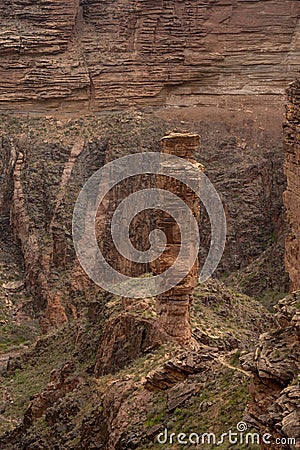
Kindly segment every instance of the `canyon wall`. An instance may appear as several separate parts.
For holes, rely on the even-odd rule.
[[[1,119],[2,153],[1,203],[7,214],[11,207],[11,223],[16,240],[20,242],[25,260],[26,284],[34,295],[38,306],[45,308],[50,290],[54,311],[59,305],[59,299],[70,298],[69,285],[73,304],[81,303],[75,299],[91,288],[74,262],[71,235],[72,210],[76,197],[87,178],[104,163],[119,156],[138,151],[157,151],[161,137],[173,128],[185,128],[203,136],[195,158],[205,165],[207,174],[221,195],[228,223],[227,245],[219,270],[221,275],[239,272],[235,282],[239,290],[259,297],[263,292],[288,290],[282,262],[284,225],[282,198],[285,183],[282,171],[281,128],[285,85],[293,79],[300,66],[297,58],[300,4],[297,0],[241,1],[218,0],[166,1],[55,1],[4,0],[0,6],[1,23],[0,28],[0,109],[4,114]],[[202,264],[209,247],[209,222],[203,213],[200,258]],[[132,271],[132,266],[117,259],[108,239],[103,239],[106,254],[122,270]],[[65,313],[74,315],[68,299]],[[146,240],[148,230],[144,227],[140,241]],[[35,112],[40,112],[44,119],[32,119]],[[127,112],[108,114],[108,110],[119,109]],[[112,202],[119,202],[121,197],[112,193]],[[143,112],[138,112],[129,106],[144,107]],[[129,183],[124,192],[130,192],[134,187]],[[136,273],[148,271],[135,266]],[[20,113],[29,113],[21,119]]]
[[[117,109],[131,105],[147,106],[152,105],[199,105],[232,103],[236,97],[241,99],[252,95],[254,102],[257,95],[283,95],[286,83],[294,79],[299,69],[298,51],[300,35],[299,15],[300,5],[297,0],[256,0],[191,0],[187,1],[137,0],[130,1],[116,0],[46,0],[35,2],[28,0],[18,0],[12,3],[5,0],[0,5],[1,22],[0,27],[0,105],[2,110],[46,110],[50,108],[74,108],[74,103],[80,103],[81,108],[104,108]]]
[[[283,266],[285,224],[282,197],[285,187],[281,131],[285,87],[299,72],[299,22],[300,4],[298,0],[193,0],[187,1],[127,0],[3,0],[0,6],[0,111],[0,147],[0,232],[5,237],[9,227],[24,258],[24,280],[34,316],[39,318],[43,331],[64,327],[37,342],[30,361],[8,361],[9,390],[20,379],[21,389],[37,384],[24,422],[44,414],[47,424],[55,427],[41,439],[41,426],[25,438],[25,445],[63,446],[70,449],[101,445],[111,448],[146,448],[159,422],[168,426],[176,408],[195,396],[194,406],[187,403],[181,421],[206,430],[207,424],[234,427],[242,418],[248,374],[236,366],[239,352],[252,347],[262,331],[257,350],[244,356],[244,368],[254,374],[251,390],[253,400],[247,408],[247,423],[280,437],[299,436],[299,294],[292,294],[280,302],[277,308],[278,329],[270,331],[273,321],[258,302],[212,282],[195,290],[192,325],[198,343],[204,346],[204,356],[195,372],[189,356],[185,366],[179,358],[178,370],[167,354],[174,354],[174,346],[155,353],[158,345],[153,338],[153,322],[167,311],[159,307],[156,315],[153,299],[142,299],[134,303],[102,292],[83,273],[76,258],[72,241],[72,214],[76,198],[86,180],[109,160],[138,151],[158,151],[160,138],[174,128],[185,128],[202,136],[194,158],[205,165],[205,171],[220,193],[226,214],[228,227],[227,245],[217,274],[234,276],[239,290],[259,297],[263,294],[270,298],[288,288]],[[298,167],[299,85],[298,81],[289,88],[289,103],[284,130],[287,184],[285,202],[291,227],[286,247],[286,263],[294,290],[299,288],[299,198]],[[180,380],[178,393],[168,390],[166,402],[167,412],[157,409],[148,417],[150,394],[144,390],[144,379],[166,391]],[[99,237],[107,256],[121,270],[141,274],[143,269],[118,258],[104,231]],[[202,213],[200,264],[208,251],[210,237],[208,219]],[[108,211],[137,186],[130,180],[123,189],[113,191],[106,205]],[[135,225],[146,224],[139,235],[139,248],[143,249],[152,223],[140,217]],[[43,383],[61,361],[61,370],[52,373],[49,385],[41,392],[32,370],[38,368]],[[26,399],[9,396],[6,408],[25,407],[31,393],[29,388]],[[113,374],[117,377],[94,383],[88,375]],[[17,441],[2,448],[15,449],[24,445],[16,434]],[[99,226],[110,222],[99,211]],[[192,376],[189,387],[185,382],[189,372]],[[228,393],[234,386],[245,390]],[[13,246],[6,239],[7,253]],[[141,417],[150,429],[141,427]],[[0,257],[4,239],[0,238]],[[157,371],[158,361],[165,365]],[[189,306],[187,302],[183,306],[185,314]]]
[[[284,194],[284,202],[286,207],[288,220],[290,225],[290,232],[286,240],[286,248],[285,255],[286,267],[290,277],[291,285],[291,290],[300,290],[300,138],[299,134],[300,114],[300,81],[298,80],[288,88],[288,102],[286,110],[286,120],[284,124],[284,140],[285,162],[284,167],[287,180],[287,189]]]
[[[287,188],[283,195],[289,226],[289,231],[285,244],[285,261],[290,280],[290,286],[291,294],[279,301],[275,308],[276,312],[277,328],[260,336],[257,348],[254,353],[244,356],[244,368],[251,371],[254,375],[250,390],[252,401],[248,404],[245,417],[248,424],[254,425],[262,434],[266,432],[282,440],[282,445],[277,448],[288,449],[299,449],[300,424],[299,404],[300,392],[299,379],[300,333],[299,310],[300,266],[300,148],[299,132],[300,114],[300,83],[299,79],[289,85],[287,92],[286,120],[283,125],[283,140],[285,156],[284,171],[287,178]],[[267,449],[269,445],[262,444],[261,449]]]
[[[11,227],[16,240],[20,245],[24,257],[26,286],[34,296],[34,306],[37,311],[45,310],[50,302],[43,325],[45,330],[56,321],[57,313],[74,317],[88,299],[96,298],[97,287],[85,277],[75,257],[72,241],[72,214],[76,198],[86,180],[105,163],[117,157],[140,151],[159,151],[161,137],[171,129],[182,127],[181,120],[173,112],[167,117],[130,111],[126,113],[78,118],[33,117],[1,117],[1,154],[0,205],[3,218],[1,229],[4,236],[9,226],[9,214],[11,210]],[[220,275],[246,270],[237,274],[238,285],[241,290],[258,296],[265,292],[286,290],[286,282],[283,264],[284,245],[283,230],[282,192],[284,188],[284,180],[281,168],[282,156],[279,137],[267,128],[267,124],[253,114],[251,119],[242,114],[239,123],[223,123],[220,117],[205,121],[185,117],[185,126],[201,136],[201,142],[194,158],[205,165],[205,171],[220,193],[226,213],[228,229],[226,248],[218,271]],[[99,231],[105,232],[105,239],[100,239],[104,253],[116,269],[128,274],[150,272],[148,268],[120,257],[108,237],[109,233],[101,220],[103,210],[99,210]],[[103,205],[109,212],[105,220],[109,218],[121,200],[143,182],[144,187],[148,186],[149,180],[130,180],[119,189],[111,191],[109,202],[113,207],[110,211],[108,203]],[[140,214],[131,232],[136,235],[138,248],[143,250],[147,246],[149,232],[152,226],[145,214]],[[209,221],[202,206],[201,225],[200,266],[202,267],[209,245]],[[65,312],[60,308],[59,303],[65,306]],[[264,129],[257,132],[258,126]]]

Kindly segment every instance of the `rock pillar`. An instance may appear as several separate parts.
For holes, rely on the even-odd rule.
[[[198,261],[197,259],[190,271],[175,287],[157,296],[157,304],[158,322],[159,330],[171,338],[183,345],[187,345],[191,344],[190,308],[192,297],[192,292],[197,283],[198,277]],[[155,217],[155,228],[163,231],[167,238],[167,243],[166,248],[162,255],[154,262],[152,269],[155,274],[163,273],[166,270],[174,263],[179,252],[181,245],[185,245],[180,234],[178,226],[174,218],[162,210],[157,210]],[[198,147],[200,139],[199,134],[173,132],[162,138],[162,152],[180,157],[185,159],[192,163],[198,170],[203,170],[203,167],[193,159],[194,154]],[[156,183],[157,188],[169,191],[182,199],[192,212],[198,222],[200,212],[200,208],[199,199],[194,191],[179,181],[171,177],[158,175]],[[183,270],[186,266],[185,261],[182,261]],[[187,253],[186,258],[190,257]]]

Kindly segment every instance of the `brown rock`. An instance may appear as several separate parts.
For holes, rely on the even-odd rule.
[[[158,331],[154,321],[142,318],[136,315],[128,313],[124,313],[112,318],[107,321],[104,334],[101,340],[101,344],[98,350],[97,357],[97,361],[95,367],[95,375],[100,376],[109,373],[114,373],[123,368],[139,356],[146,352],[155,348],[161,344],[163,337]]]
[[[168,408],[168,412],[172,412],[181,405],[188,399],[193,395],[198,392],[200,388],[200,384],[192,381],[188,382],[185,381],[176,385],[168,391],[168,402],[167,406]]]
[[[214,97],[268,94],[282,94],[286,81],[294,79],[299,69],[297,54],[297,41],[299,6],[298,0],[273,0],[262,3],[258,0],[236,2],[232,0],[175,2],[159,3],[153,0],[130,3],[119,0],[112,2],[97,0],[80,1],[76,0],[44,0],[43,7],[28,0],[19,0],[12,4],[7,1],[1,2],[0,51],[2,63],[0,70],[0,102],[4,109],[36,109],[67,107],[79,103],[81,107],[116,108],[132,105],[190,105],[217,102]]]
[[[157,296],[158,327],[164,333],[181,344],[188,345],[192,344],[190,322],[190,305],[192,298],[192,294],[193,288],[198,284],[198,259],[188,274],[173,288]],[[184,244],[177,225],[176,220],[164,211],[160,210],[156,212],[155,221],[156,228],[162,230],[165,234],[167,238],[166,250],[154,262],[151,267],[156,275],[164,272],[174,264],[180,249]],[[162,152],[168,154],[177,156],[190,161],[198,170],[203,170],[203,166],[197,163],[193,158],[194,154],[198,147],[200,139],[199,135],[191,133],[172,132],[172,133],[162,138]],[[180,170],[180,161],[178,166],[170,167],[170,177],[162,176],[157,175],[156,187],[173,193],[184,201],[192,213],[194,218],[198,223],[200,212],[200,207],[199,200],[195,192],[182,183],[171,177],[172,171]],[[181,265],[184,273],[192,255],[187,251],[181,259]],[[172,200],[164,203],[164,207],[176,210],[180,215],[179,206],[172,204]],[[182,220],[186,220],[184,210],[181,215]],[[189,242],[190,245],[197,246],[196,242]]]
[[[207,347],[200,350],[196,353],[188,352],[190,353],[184,353],[179,356],[164,363],[163,366],[156,369],[148,374],[144,383],[145,388],[150,391],[161,390],[165,390],[170,388],[185,380],[190,375],[208,370],[209,370],[209,363],[218,357],[218,354],[215,349]]]
[[[290,326],[292,321],[296,322],[296,318],[299,312],[298,307],[300,300],[300,292],[293,292],[293,293],[280,300],[275,307],[276,312],[275,316],[279,323],[282,328]]]
[[[287,188],[284,194],[284,201],[290,226],[290,233],[286,240],[286,244],[285,257],[286,267],[290,277],[291,283],[290,287],[291,291],[300,289],[300,196],[300,141],[299,134],[300,112],[300,80],[291,84],[287,92],[288,96],[288,104],[286,110],[286,120],[283,125],[284,129],[284,143],[285,159],[284,168],[287,179]]]
[[[61,368],[52,372],[47,388],[42,392],[34,396],[24,416],[24,426],[26,427],[30,426],[35,420],[44,415],[47,409],[51,406],[59,399],[75,389],[79,382],[78,378],[72,375],[74,371],[74,363],[68,361]]]
[[[262,334],[259,340],[259,344],[254,354],[245,356],[243,366],[254,373],[254,379],[249,391],[254,401],[249,403],[246,412],[245,420],[258,428],[261,434],[270,433],[274,438],[295,439],[296,444],[282,445],[277,448],[283,449],[289,448],[294,449],[299,449],[300,421],[299,401],[300,395],[299,375],[300,371],[300,337],[299,330],[293,321],[293,296],[289,296],[281,301],[277,307],[279,320],[282,327],[270,332]],[[262,450],[268,447],[262,445]]]
[[[64,267],[66,263],[66,238],[64,230],[57,224],[59,212],[63,202],[74,165],[83,150],[84,144],[83,138],[78,138],[69,151],[68,159],[64,163],[63,169],[60,175],[59,187],[54,200],[54,207],[51,211],[51,215],[45,228],[47,232],[47,239],[39,222],[40,217],[32,213],[28,199],[26,180],[23,175],[26,162],[26,154],[20,151],[13,150],[17,154],[13,177],[14,185],[11,213],[11,224],[15,239],[20,242],[25,264],[26,285],[33,295],[36,309],[46,311],[45,316],[41,321],[42,329],[45,333],[51,328],[60,327],[68,321],[66,310],[62,304],[63,293],[51,289],[49,281],[53,267]],[[39,191],[40,185],[33,194],[36,195]]]
[[[47,333],[51,328],[59,328],[69,321],[66,314],[65,309],[62,304],[59,295],[54,295],[56,296],[48,298],[47,306],[46,308],[44,317],[40,320],[41,329],[43,333]]]

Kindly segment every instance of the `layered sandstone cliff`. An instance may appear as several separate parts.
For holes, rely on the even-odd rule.
[[[286,207],[288,220],[290,225],[290,232],[286,242],[285,258],[287,270],[289,274],[291,282],[291,290],[300,290],[300,140],[299,136],[300,114],[300,81],[298,80],[291,85],[288,90],[288,103],[286,113],[286,120],[284,124],[284,140],[285,162],[284,166],[287,179],[287,189],[284,194],[284,202]]]
[[[118,108],[130,105],[179,105],[212,104],[211,96],[220,96],[212,102],[225,103],[235,96],[266,94],[283,94],[286,81],[294,79],[299,68],[297,54],[300,32],[298,19],[300,8],[298,0],[245,1],[221,0],[194,0],[186,1],[136,0],[131,2],[102,0],[45,0],[38,2],[19,0],[12,3],[6,0],[0,4],[1,23],[0,28],[0,80],[0,104],[2,109],[13,110],[18,109],[41,110],[79,102],[83,108]]]

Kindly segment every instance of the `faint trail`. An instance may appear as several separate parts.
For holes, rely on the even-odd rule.
[[[231,369],[235,371],[238,371],[242,373],[248,377],[252,377],[252,375],[251,373],[237,367],[231,365],[225,361],[222,357],[218,357],[217,360],[219,363],[226,367]]]
[[[5,368],[10,357],[15,357],[20,355],[21,353],[21,351],[19,350],[11,350],[13,351],[3,352],[5,353],[0,353],[0,369]]]

